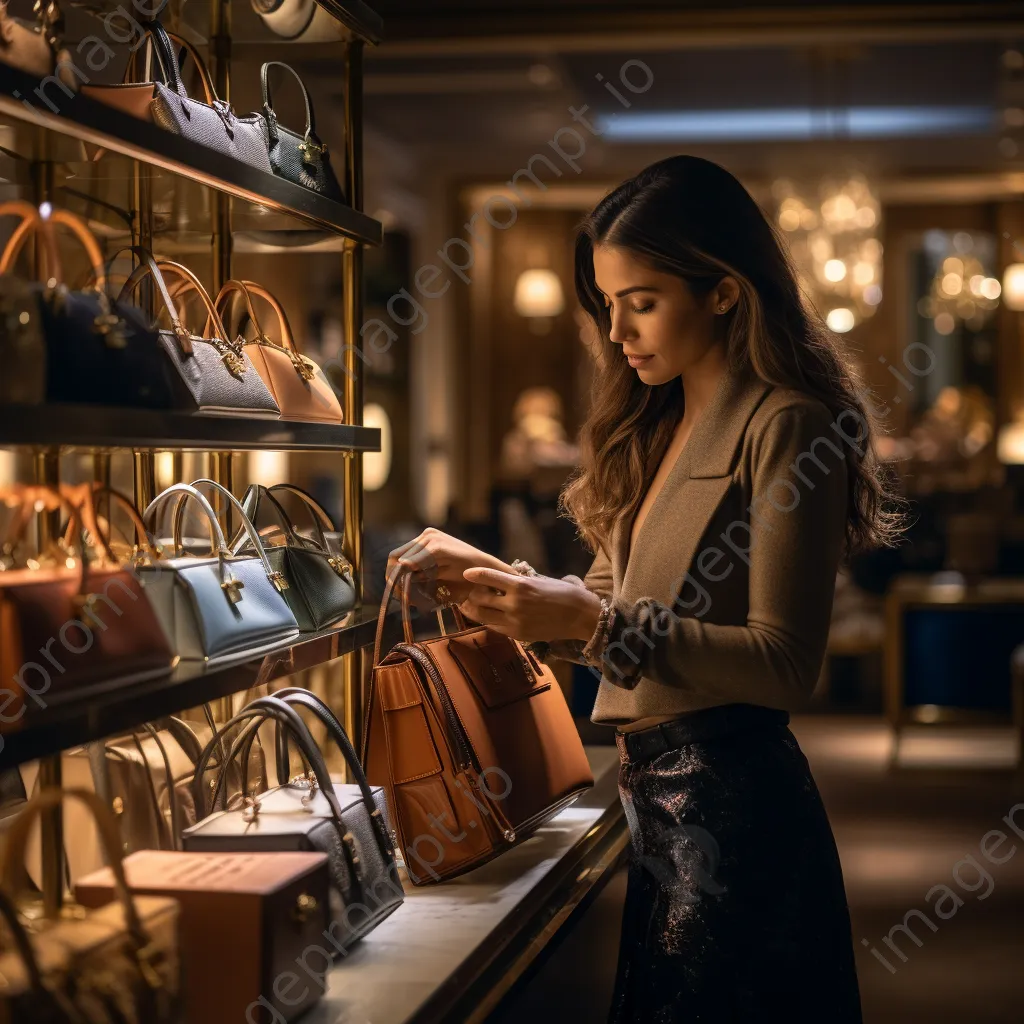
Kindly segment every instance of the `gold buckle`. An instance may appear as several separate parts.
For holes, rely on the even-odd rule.
[[[325,156],[327,153],[327,147],[325,143],[312,141],[307,135],[299,146],[299,151],[307,160],[312,156]]]
[[[347,576],[351,577],[352,571],[352,566],[346,559],[330,555],[327,560],[329,565],[338,575],[343,577]]]
[[[230,348],[221,351],[221,359],[225,364],[230,373],[237,377],[241,377],[245,371],[245,362],[241,354]]]
[[[289,583],[283,574],[277,571],[275,571],[268,574],[268,578],[272,583],[279,593],[289,589]]]
[[[229,579],[221,582],[221,589],[227,594],[232,604],[237,603],[242,600],[242,596],[240,592],[244,587],[244,582],[238,578],[232,577]]]

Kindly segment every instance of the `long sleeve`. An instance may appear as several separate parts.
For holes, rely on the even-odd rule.
[[[599,548],[591,567],[582,581],[577,576],[567,576],[562,579],[588,589],[602,597],[611,599],[613,590],[612,568],[610,560],[604,548]],[[583,651],[588,642],[579,640],[554,640],[538,642],[527,645],[536,655],[546,662],[550,657],[583,665],[590,664],[583,657]]]
[[[815,687],[825,650],[847,512],[847,469],[841,442],[829,428],[832,420],[824,404],[807,403],[783,408],[770,419],[752,456],[752,501],[748,508],[750,528],[748,610],[745,625],[714,624],[693,616],[682,616],[648,597],[634,603],[616,601],[610,640],[602,659],[603,678],[630,690],[644,677],[705,699],[748,702],[786,709],[799,707]]]

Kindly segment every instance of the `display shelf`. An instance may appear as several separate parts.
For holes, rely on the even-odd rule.
[[[343,25],[354,35],[373,45],[380,43],[383,35],[383,22],[379,15],[360,0],[316,0],[317,4]]]
[[[327,991],[321,1003],[302,1018],[304,1024],[336,1024],[341,1020],[379,1024],[441,1024],[452,1021],[480,1024],[489,1018],[504,996],[540,962],[559,936],[573,926],[621,864],[630,838],[617,786],[618,755],[615,746],[586,747],[596,785],[539,829],[533,837],[450,884],[415,887],[401,874],[406,894],[404,905],[376,928],[327,973]]]
[[[210,416],[183,412],[68,404],[42,404],[33,406],[0,405],[0,447],[26,446],[72,450],[193,450],[348,451],[369,452],[380,451],[380,429],[345,424],[337,425],[251,418]]]
[[[365,214],[221,153],[81,95],[67,96],[58,83],[52,83],[42,92],[39,79],[0,62],[0,114],[40,126],[77,141],[106,149],[194,180],[225,193],[291,216],[307,223],[364,244],[380,245],[383,237],[382,224]]]
[[[135,683],[114,680],[56,695],[41,710],[30,709],[18,724],[4,726],[13,731],[0,735],[0,770],[131,729],[161,717],[320,665],[374,642],[377,618],[374,608],[353,611],[341,623],[314,634],[306,634],[269,654],[210,669],[196,662],[181,662],[171,674]]]

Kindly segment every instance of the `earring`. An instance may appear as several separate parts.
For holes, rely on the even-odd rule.
[[[718,313],[723,313],[727,311],[728,307],[728,303],[724,303],[718,306]]]

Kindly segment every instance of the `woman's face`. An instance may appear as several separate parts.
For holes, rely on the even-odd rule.
[[[593,258],[596,284],[609,308],[611,322],[610,341],[621,345],[630,365],[646,385],[660,385],[682,375],[709,354],[709,350],[720,344],[715,338],[714,321],[724,303],[730,308],[738,291],[732,278],[726,278],[702,300],[698,299],[685,281],[677,276],[654,270],[625,250],[607,245],[596,245]]]

